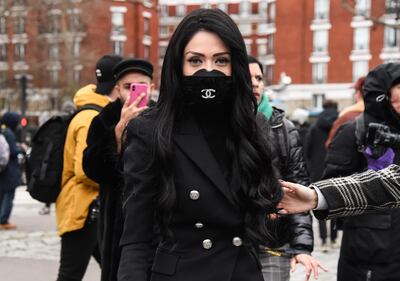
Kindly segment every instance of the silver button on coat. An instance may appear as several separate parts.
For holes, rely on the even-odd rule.
[[[232,240],[233,245],[237,247],[242,246],[242,239],[239,237],[234,237]]]
[[[194,226],[198,229],[204,228],[202,227],[204,226],[203,223],[199,222],[198,222],[194,224],[196,225]]]
[[[204,240],[203,240],[202,244],[204,249],[208,249],[207,250],[212,248],[212,241],[210,239],[206,239]]]
[[[198,200],[200,196],[200,193],[196,190],[191,190],[189,195],[192,200]]]

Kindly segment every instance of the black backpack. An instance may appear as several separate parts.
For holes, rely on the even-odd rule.
[[[73,114],[58,115],[51,118],[42,125],[35,134],[32,140],[31,151],[28,155],[25,168],[27,183],[27,190],[33,199],[46,203],[50,203],[55,202],[61,190],[61,184],[63,168],[64,155],[64,146],[68,127],[72,119],[81,111],[90,109],[91,110],[101,111],[103,107],[93,104],[87,104],[82,107]]]

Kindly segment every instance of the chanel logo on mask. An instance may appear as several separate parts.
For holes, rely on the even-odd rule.
[[[216,92],[216,90],[214,89],[205,89],[201,90],[202,91],[200,92],[205,94],[201,95],[202,98],[205,99],[211,99],[215,98],[215,95],[212,94]]]

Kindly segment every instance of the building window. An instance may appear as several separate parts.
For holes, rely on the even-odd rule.
[[[124,52],[124,41],[113,41],[113,53],[117,55],[123,56]]]
[[[159,53],[160,59],[163,59],[165,55],[167,48],[167,46],[160,46]]]
[[[267,55],[267,46],[266,42],[261,42],[263,43],[259,43],[258,42],[257,47],[258,56],[263,56]]]
[[[248,54],[251,54],[252,52],[252,40],[250,39],[251,40],[246,39],[245,42],[246,50]]]
[[[241,1],[239,5],[239,13],[242,15],[246,15],[250,14],[251,8],[251,3],[248,1]]]
[[[80,17],[80,13],[75,12],[70,15],[70,27],[71,31],[78,31],[82,30],[81,20]]]
[[[180,4],[176,6],[176,16],[181,17],[185,16],[186,12],[186,6],[182,4]]]
[[[325,94],[321,94],[323,93],[319,94],[313,94],[312,98],[313,102],[313,107],[316,109],[321,109],[323,108],[323,104],[325,100]]]
[[[75,84],[79,84],[80,82],[80,69],[74,69],[73,72],[73,80]]]
[[[397,14],[397,12],[399,8],[399,6],[398,1],[391,0],[387,0],[385,1],[386,13],[389,14]]]
[[[314,9],[315,15],[314,13],[315,19],[328,19],[329,15],[329,0],[315,0],[315,5]]]
[[[274,52],[274,37],[271,35],[270,35],[267,40],[267,54],[273,54]]]
[[[123,33],[124,31],[124,14],[119,12],[113,12],[112,15],[112,31],[116,33]]]
[[[58,61],[59,59],[59,45],[56,43],[54,43],[49,45],[49,57],[50,61]]]
[[[13,0],[13,6],[25,6],[26,4],[26,0]]]
[[[7,87],[7,71],[1,71],[0,74],[0,87],[3,89]],[[1,108],[5,108],[6,101],[5,99],[1,99]]]
[[[21,43],[16,43],[15,46],[15,57],[16,61],[24,61],[25,59],[25,44]]]
[[[395,28],[389,27],[386,26],[384,30],[384,47],[387,48],[397,48],[399,47],[398,36],[399,38],[398,34],[399,30]]]
[[[160,16],[163,17],[168,17],[168,6],[166,5],[160,5]]]
[[[217,6],[217,8],[225,12],[226,12],[228,7],[226,6],[228,6],[227,3],[219,3]]]
[[[313,37],[314,35],[313,42],[313,51],[316,52],[327,52],[328,48],[328,30],[316,30],[318,31],[314,31]]]
[[[368,50],[369,48],[369,28],[364,27],[362,28],[358,28],[354,29],[354,50]]]
[[[53,69],[49,71],[49,75],[50,85],[52,87],[56,87],[58,86],[59,78],[59,71],[57,69]]]
[[[368,61],[354,61],[353,64],[353,80],[354,82],[359,78],[362,76],[366,76],[367,75],[369,70],[369,66]]]
[[[15,33],[17,34],[21,34],[25,33],[25,18],[21,16],[17,16],[16,18],[15,16]]]
[[[143,23],[144,33],[146,35],[150,35],[150,19],[145,17],[144,18],[144,25]]]
[[[52,33],[59,33],[61,30],[60,23],[60,19],[59,15],[55,14],[51,14],[50,16],[49,14],[49,32]]]
[[[370,0],[356,0],[355,11],[357,16],[358,15],[364,15],[369,16],[370,14],[370,10],[371,4]]]
[[[147,59],[150,58],[150,46],[146,45],[144,45],[144,52],[143,57]]]
[[[265,76],[265,80],[267,85],[272,85],[273,83],[274,70],[274,66],[272,65],[267,65],[266,67]]]
[[[269,2],[271,3],[267,3],[267,23],[274,23],[275,21],[276,12],[275,7],[276,9],[275,2]]]
[[[267,33],[268,25],[267,23],[258,23],[257,27],[257,31],[259,35],[263,35]]]
[[[209,3],[205,3],[201,5],[201,8],[208,9],[212,8],[211,7],[211,4]]]
[[[314,63],[312,69],[312,73],[313,83],[319,84],[322,83],[326,83],[327,77],[327,64],[325,63]]]
[[[6,34],[7,32],[7,21],[6,17],[2,16],[0,18],[0,34]]]
[[[241,32],[243,36],[250,35],[251,35],[252,31],[252,24],[250,23],[240,23],[239,26],[240,32]]]
[[[0,61],[5,62],[7,61],[7,45],[5,44],[0,44]]]
[[[168,30],[169,30],[168,26],[160,26],[160,31],[159,29],[160,33],[160,36],[163,37],[167,37],[168,35]]]
[[[80,42],[81,44],[80,40],[76,39],[73,40],[72,51],[72,56],[75,58],[79,58],[80,56]]]
[[[258,4],[258,10],[259,14],[264,15],[267,13],[267,9],[268,5],[267,1],[260,1]]]

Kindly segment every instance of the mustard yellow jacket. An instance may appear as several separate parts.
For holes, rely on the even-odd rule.
[[[89,205],[98,196],[98,184],[86,177],[82,167],[82,162],[83,152],[87,145],[86,142],[88,130],[92,120],[99,112],[95,110],[84,110],[77,114],[70,123],[67,133],[64,151],[64,155],[61,192],[58,197],[56,203],[56,217],[59,235],[76,230],[81,229],[84,225],[88,212]],[[74,102],[78,109],[84,105],[89,104],[95,104],[103,107],[109,103],[109,97],[95,93],[95,85],[90,84],[80,89],[74,97]]]

